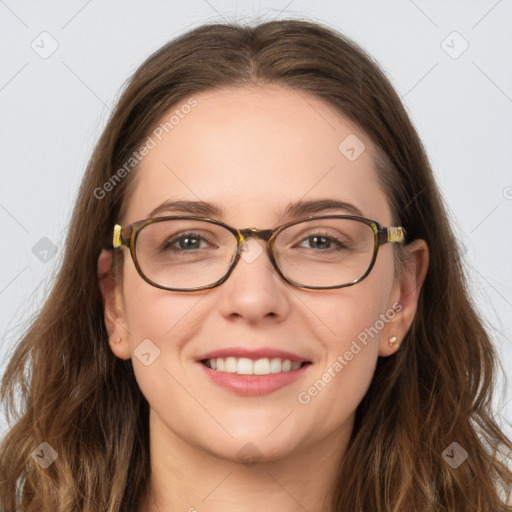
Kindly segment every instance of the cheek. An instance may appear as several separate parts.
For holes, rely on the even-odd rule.
[[[204,295],[195,295],[169,292],[152,286],[145,282],[132,265],[125,269],[123,285],[124,305],[127,333],[135,375],[142,392],[150,402],[168,394],[172,375],[181,376],[181,366],[185,364],[183,348],[187,341],[195,337],[202,324],[201,319],[205,317]]]
[[[388,320],[392,318],[387,314],[389,307],[389,300],[392,283],[392,272],[390,277],[375,272],[359,283],[353,286],[333,291],[323,296],[312,297],[304,297],[303,301],[307,304],[308,308],[316,314],[316,329],[319,336],[323,338],[325,348],[329,351],[345,351],[353,341],[358,341],[362,346],[371,345],[377,350],[381,332],[386,324],[382,319]]]
[[[342,380],[344,389],[353,392],[357,389],[368,384],[374,369],[378,354],[381,331],[384,325],[380,315],[386,311],[385,302],[380,296],[362,293],[354,287],[349,294],[341,296],[336,300],[332,301],[334,305],[330,307],[329,316],[333,319],[331,333],[324,338],[324,345],[327,355],[325,363],[325,371],[342,375],[338,382]]]
[[[141,392],[152,406],[163,399],[168,400],[169,390],[173,383],[172,376],[176,374],[174,363],[178,361],[177,355],[179,341],[176,337],[178,329],[180,335],[183,327],[179,320],[184,317],[183,304],[178,300],[171,301],[169,297],[162,297],[158,289],[144,283],[131,287],[132,283],[127,282],[125,287],[127,299],[125,305],[128,329],[128,338],[132,359],[134,374]]]
[[[315,312],[316,320],[312,320],[311,327],[322,341],[326,356],[323,366],[328,368],[341,359],[343,360],[345,379],[352,375],[357,382],[360,378],[365,382],[371,377],[377,358],[382,331],[395,315],[395,310],[390,311],[389,302],[390,293],[393,283],[392,263],[382,258],[381,265],[376,264],[368,277],[356,285],[342,289],[334,290],[328,294],[304,297],[304,301],[311,311]]]
[[[173,330],[180,322],[180,331],[186,322],[182,322],[200,297],[186,296],[177,292],[171,292],[157,288],[145,282],[139,275],[131,262],[125,266],[123,286],[124,307],[131,349],[134,350],[143,339],[149,338],[157,344],[163,343],[164,338],[173,336]]]
[[[351,418],[369,387],[376,365],[382,328],[385,324],[381,315],[385,314],[387,306],[385,288],[378,286],[378,280],[365,280],[352,287],[339,290],[329,298],[318,298],[316,305],[310,300],[307,305],[314,311],[323,311],[317,316],[326,322],[316,320],[316,334],[321,339],[325,355],[313,374],[296,398],[304,413],[321,419],[322,427],[329,431],[333,431]]]

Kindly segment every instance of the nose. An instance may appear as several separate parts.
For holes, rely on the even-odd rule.
[[[239,248],[240,259],[229,277],[219,288],[220,294],[218,306],[222,314],[226,317],[240,317],[251,323],[256,323],[265,318],[273,317],[274,321],[285,319],[290,307],[289,296],[291,286],[281,278],[270,261],[266,242],[250,237]]]

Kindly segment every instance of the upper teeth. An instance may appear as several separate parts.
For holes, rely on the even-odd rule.
[[[230,357],[225,358],[206,359],[206,365],[214,370],[247,375],[266,375],[272,373],[287,372],[296,370],[301,367],[302,362],[292,362],[288,359],[283,360],[279,358],[265,358],[254,360],[244,357],[240,358]]]

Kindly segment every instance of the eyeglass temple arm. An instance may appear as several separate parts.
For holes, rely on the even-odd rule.
[[[384,244],[389,242],[392,243],[401,243],[405,241],[405,231],[403,227],[390,227],[386,228],[381,228],[378,233],[378,238],[379,244]]]

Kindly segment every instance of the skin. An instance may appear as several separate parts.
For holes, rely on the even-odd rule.
[[[400,281],[394,270],[392,243],[381,246],[374,269],[364,281],[347,288],[319,291],[298,289],[280,279],[264,252],[250,264],[242,260],[227,281],[215,289],[191,293],[170,292],[150,286],[138,274],[126,247],[122,287],[116,284],[105,274],[111,259],[108,252],[103,252],[97,264],[112,352],[119,358],[132,358],[137,381],[150,406],[150,446],[152,473],[152,497],[144,512],[198,511],[221,512],[273,510],[295,512],[301,507],[309,511],[326,511],[337,468],[348,445],[356,408],[369,386],[378,356],[386,357],[399,349],[388,344],[391,335],[402,341],[412,322],[428,264],[428,250],[424,241],[417,240],[407,246],[406,274]],[[332,198],[353,203],[367,216],[385,226],[394,225],[388,200],[379,186],[371,153],[372,143],[360,129],[316,97],[277,86],[211,90],[194,96],[199,103],[141,162],[135,176],[136,181],[124,218],[119,220],[123,226],[148,217],[151,210],[169,198],[218,202],[225,210],[223,221],[235,227],[271,228],[293,219],[282,217],[281,212],[288,203],[302,199]],[[262,397],[241,397],[210,382],[197,365],[196,358],[207,351],[236,345],[273,346],[300,354],[313,362],[307,377]],[[357,336],[398,302],[402,308],[306,406],[298,402],[298,393],[308,389],[350,346]],[[349,161],[337,147],[351,133],[365,143],[367,149],[354,161]],[[132,352],[147,337],[160,349],[160,356],[145,367]],[[250,441],[256,448],[259,459],[254,465],[245,464],[236,454]],[[324,213],[347,214],[342,210]]]

